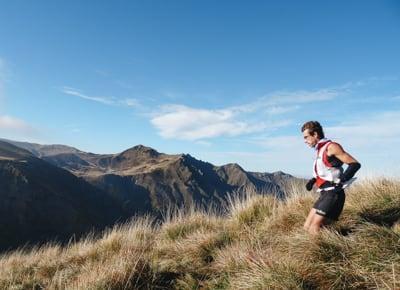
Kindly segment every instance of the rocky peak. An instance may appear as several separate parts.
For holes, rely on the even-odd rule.
[[[119,154],[127,157],[129,156],[142,157],[153,158],[157,158],[160,154],[160,153],[153,149],[149,147],[142,145],[138,145],[126,150]]]

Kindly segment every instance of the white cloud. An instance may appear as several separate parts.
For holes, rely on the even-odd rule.
[[[8,129],[13,130],[30,130],[28,129],[32,128],[23,121],[19,119],[15,118],[5,115],[1,116],[0,117],[0,129],[4,130]]]
[[[165,138],[173,138],[187,140],[197,140],[225,136],[235,136],[276,129],[288,125],[291,121],[287,120],[285,121],[279,120],[279,116],[300,109],[303,103],[329,100],[339,95],[338,90],[332,89],[323,89],[314,91],[278,92],[240,106],[234,106],[216,110],[193,108],[182,105],[168,105],[162,106],[160,110],[151,116],[151,123],[159,130],[159,134]],[[255,113],[267,113],[270,117],[265,120],[265,114],[258,115]],[[259,121],[262,117],[263,121]]]
[[[328,89],[312,90],[313,91],[302,90],[290,92],[291,91],[279,91],[268,94],[252,102],[239,106],[231,107],[231,110],[244,113],[250,113],[263,110],[270,114],[283,114],[300,109],[302,105],[309,103],[321,102],[331,100],[342,94],[344,94],[346,90],[345,88],[326,88]]]
[[[360,173],[365,176],[400,176],[400,157],[396,151],[400,146],[400,111],[386,111],[388,112],[372,113],[343,123],[335,126],[327,127],[326,130],[328,136],[337,140],[343,145],[345,150],[355,157],[362,165],[362,169]]]
[[[361,148],[368,148],[372,147],[378,150],[383,150],[384,147],[388,152],[392,152],[393,148],[400,145],[400,111],[385,111],[387,112],[375,113],[371,113],[362,117],[345,122],[336,126],[326,127],[327,134],[328,134],[336,138],[346,140],[350,140],[350,142],[353,146]]]
[[[173,138],[187,140],[196,140],[221,136],[234,136],[256,132],[264,130],[267,126],[264,124],[251,124],[241,121],[235,120],[236,115],[234,111],[229,109],[216,110],[196,109],[181,105],[168,105],[162,107],[161,111],[154,116],[151,120],[151,122],[159,131],[161,136],[168,138]]]
[[[28,138],[37,137],[38,133],[38,132],[35,128],[24,121],[20,119],[7,115],[0,115],[0,134],[3,138],[16,139],[24,139]]]
[[[151,123],[159,130],[159,134],[165,138],[173,138],[187,140],[197,140],[225,136],[235,136],[270,130],[289,125],[290,121],[275,120],[281,115],[300,109],[302,104],[310,102],[314,102],[330,100],[336,97],[339,93],[339,89],[322,89],[313,91],[277,92],[240,106],[233,106],[217,110],[213,110],[197,108],[192,108],[182,105],[165,105],[151,117]],[[266,118],[262,115],[257,117],[255,113],[261,112],[272,117],[267,120],[259,121],[254,119]],[[249,121],[242,121],[245,119]]]

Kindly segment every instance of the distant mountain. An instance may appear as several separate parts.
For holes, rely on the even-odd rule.
[[[32,143],[15,141],[6,139],[0,138],[0,141],[3,141],[24,149],[28,151],[34,155],[34,156],[39,157],[39,158],[43,156],[54,155],[65,153],[77,153],[82,152],[77,149],[72,147],[71,147],[63,145],[44,145]]]
[[[56,239],[60,241],[66,241],[72,236],[78,237],[93,229],[101,229],[114,223],[124,217],[120,205],[106,193],[65,170],[36,157],[28,151],[0,140],[0,251],[29,243],[36,243]],[[31,150],[35,149],[32,145]]]
[[[198,160],[187,154],[171,155],[160,153],[153,149],[142,145],[136,146],[117,154],[99,154],[87,153],[74,148],[62,145],[42,145],[26,143],[12,142],[16,145],[25,148],[53,165],[63,168],[80,177],[104,191],[115,200],[120,203],[126,212],[133,214],[139,211],[149,211],[156,212],[171,204],[177,205],[194,202],[205,205],[212,203],[219,204],[226,199],[228,193],[250,190],[260,193],[283,196],[282,182],[296,178],[292,176],[281,172],[273,173],[261,173],[247,172],[237,164],[229,164],[222,166],[215,166],[209,163]]]

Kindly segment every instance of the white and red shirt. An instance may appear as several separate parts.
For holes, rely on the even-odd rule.
[[[328,160],[327,150],[330,144],[335,143],[330,140],[326,139],[322,139],[315,145],[316,151],[316,158],[314,162],[313,169],[313,176],[317,179],[315,184],[319,187],[327,181],[337,183],[340,181],[340,176],[343,170],[341,166],[339,167],[334,167]]]

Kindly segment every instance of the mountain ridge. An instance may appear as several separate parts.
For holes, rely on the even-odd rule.
[[[229,194],[243,194],[247,191],[276,196],[280,198],[284,196],[283,181],[297,180],[296,178],[284,173],[254,173],[245,171],[241,166],[235,163],[218,166],[199,160],[188,154],[179,154],[171,155],[158,152],[152,148],[140,144],[116,154],[96,154],[63,145],[42,145],[13,141],[15,145],[0,140],[0,181],[3,185],[0,189],[0,194],[8,205],[7,212],[21,212],[21,203],[25,204],[22,211],[24,224],[28,224],[27,216],[32,215],[32,211],[36,211],[36,216],[45,223],[45,217],[37,212],[50,212],[56,216],[63,213],[66,226],[60,226],[63,217],[57,218],[61,231],[57,232],[55,224],[37,236],[25,225],[23,230],[35,237],[33,241],[43,241],[56,236],[62,236],[64,240],[77,232],[77,237],[92,227],[102,228],[117,221],[123,221],[133,216],[148,213],[160,218],[165,209],[171,206],[177,207],[195,204],[207,207],[211,204],[218,206],[225,203]],[[47,202],[44,210],[37,204],[43,194]],[[84,207],[80,207],[78,200],[88,197]],[[27,233],[20,241],[32,241]],[[112,211],[107,218],[102,218],[102,212]],[[16,238],[18,231],[14,231],[14,244],[18,244]],[[76,223],[80,218],[83,227],[77,227]],[[61,210],[53,212],[52,206]],[[28,197],[21,199],[21,194]],[[83,212],[90,212],[89,217]],[[15,219],[13,224],[18,224]]]

